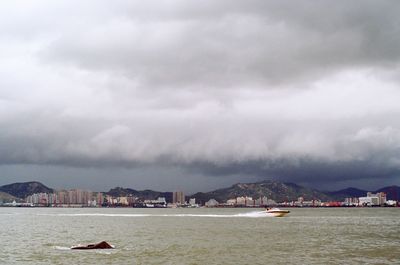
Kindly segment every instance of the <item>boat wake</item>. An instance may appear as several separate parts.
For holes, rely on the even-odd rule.
[[[265,211],[256,211],[252,212],[240,214],[237,214],[238,217],[242,217],[257,218],[264,217],[268,217],[270,216],[266,214]]]
[[[72,249],[70,247],[58,246],[56,246],[52,247],[56,250],[64,251],[68,251]]]
[[[74,217],[84,216],[89,217],[189,217],[212,218],[254,218],[269,217],[264,211],[255,211],[253,212],[233,214],[116,214],[94,213],[89,213],[59,214],[37,214],[40,215],[51,216]]]

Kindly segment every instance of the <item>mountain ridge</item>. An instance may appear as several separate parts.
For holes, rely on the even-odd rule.
[[[141,199],[147,199],[154,200],[158,198],[159,197],[166,197],[168,202],[168,198],[172,197],[172,192],[166,192],[156,191],[148,189],[144,190],[137,190],[129,188],[117,187],[111,189],[107,192],[104,192],[105,194],[116,197],[132,195]]]
[[[306,200],[311,200],[316,199],[324,201],[342,201],[347,197],[360,197],[365,196],[368,191],[352,187],[335,191],[320,191],[316,189],[301,186],[297,184],[288,182],[281,182],[270,180],[265,180],[260,182],[250,183],[236,183],[229,187],[221,188],[207,192],[198,192],[185,197],[188,198],[196,198],[197,203],[204,203],[210,199],[215,199],[220,202],[230,199],[242,196],[247,196],[257,198],[265,196],[269,199],[277,201],[296,201],[298,197],[302,197]],[[2,197],[8,200],[16,198],[23,199],[34,193],[52,193],[54,190],[37,181],[19,182],[0,186],[0,192],[2,192]],[[155,191],[150,189],[142,190],[138,190],[130,188],[116,187],[101,193],[116,197],[132,195],[141,199],[155,199],[158,197],[166,197],[167,201],[172,201],[172,192],[167,192]],[[388,200],[398,200],[400,195],[400,187],[395,185],[391,185],[370,192],[386,192]]]
[[[3,192],[7,193],[13,196],[18,198],[25,199],[26,197],[35,193],[52,193],[54,190],[37,181],[32,181],[28,182],[21,182],[13,183],[1,186],[0,187],[0,191]]]
[[[308,188],[292,183],[286,183],[268,180],[252,183],[237,183],[229,187],[216,190],[204,193],[205,192],[200,192],[196,193],[191,196],[201,203],[204,203],[212,198],[220,202],[223,202],[230,199],[243,196],[247,196],[257,198],[265,196],[269,199],[277,201],[291,201],[296,200],[300,197],[302,197],[306,200],[320,199],[321,200],[330,200],[331,198],[322,192],[314,189]]]

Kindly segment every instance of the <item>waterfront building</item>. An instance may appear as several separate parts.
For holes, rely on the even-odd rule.
[[[144,200],[144,202],[143,202],[146,207],[166,207],[167,205],[167,203],[165,197],[159,197],[155,200]]]
[[[68,204],[77,204],[77,195],[76,197],[77,193],[76,190],[69,190],[68,193]]]
[[[273,205],[277,205],[277,202],[276,201],[271,199],[267,199],[265,205],[272,206]]]
[[[199,204],[196,203],[196,199],[194,198],[190,198],[189,203],[189,207],[190,207],[194,208],[199,207]]]
[[[246,197],[240,196],[242,197],[237,197],[236,200],[236,205],[239,206],[245,206],[246,204]]]
[[[163,204],[167,204],[166,199],[165,197],[158,197],[156,201],[159,203]]]
[[[89,206],[93,204],[92,192],[88,191],[76,190],[71,190],[67,191],[63,190],[62,191],[58,191],[54,193],[36,193],[31,195],[26,198],[27,203],[39,206],[60,206],[67,205],[71,206],[72,205]]]
[[[51,205],[51,200],[49,198],[49,194],[45,193],[36,193],[27,197],[25,201],[30,204],[44,206],[48,206],[50,203]],[[50,198],[52,199],[55,197],[52,194]]]
[[[98,191],[96,198],[97,204],[100,208],[104,202],[103,193],[99,192]]]
[[[385,204],[386,202],[386,194],[383,192],[379,192],[375,194],[371,192],[368,192],[366,197],[359,197],[359,205],[364,206],[381,206]]]
[[[79,204],[87,206],[90,206],[92,199],[93,196],[91,191],[85,190],[80,192],[82,197],[80,201],[78,201]]]
[[[393,200],[387,200],[386,203],[387,206],[396,206],[397,205],[397,201]]]
[[[69,199],[68,192],[64,190],[62,190],[57,192],[59,204],[66,205],[64,204],[69,204]]]
[[[238,206],[254,206],[255,204],[255,202],[252,197],[244,196],[240,196],[242,197],[237,197],[236,199],[236,203],[234,203]]]
[[[256,200],[255,201],[255,206],[262,206],[267,205],[268,200],[266,196],[262,196],[264,197],[261,197]]]
[[[236,204],[236,199],[229,199],[226,201],[226,205],[231,206],[237,205]]]
[[[117,201],[119,205],[127,206],[128,204],[128,200],[126,196],[122,197],[118,197],[117,200]]]
[[[130,194],[127,198],[128,202],[128,205],[131,206],[132,206],[137,202],[138,198],[131,195]]]
[[[211,199],[205,203],[205,206],[208,207],[215,207],[219,205],[219,202],[214,199]]]
[[[181,191],[177,191],[173,192],[173,203],[176,204],[185,204],[185,196],[183,192]]]
[[[354,197],[355,198],[350,197],[349,198],[345,198],[344,205],[347,206],[358,206],[360,204],[359,199],[360,198]]]

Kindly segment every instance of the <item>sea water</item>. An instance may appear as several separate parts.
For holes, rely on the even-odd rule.
[[[400,208],[340,208],[318,209],[311,208],[291,209],[291,213],[284,218],[269,217],[259,209],[151,209],[115,208],[0,208],[0,264],[197,264],[381,264],[400,264]],[[93,250],[71,250],[69,246],[103,241],[104,240],[115,246],[115,249]]]

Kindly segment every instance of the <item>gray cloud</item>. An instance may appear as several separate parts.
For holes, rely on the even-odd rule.
[[[333,3],[325,1],[295,5],[290,1],[252,1],[246,4],[222,1],[207,3],[207,7],[191,2],[177,2],[175,8],[169,5],[156,7],[143,4],[130,6],[122,15],[120,10],[116,11],[121,17],[109,17],[103,21],[92,19],[81,30],[74,30],[55,39],[45,51],[44,56],[50,60],[68,62],[86,69],[101,71],[109,71],[126,77],[134,81],[132,85],[147,88],[151,87],[182,88],[186,89],[196,87],[226,88],[239,87],[267,88],[282,83],[295,84],[302,81],[312,82],[324,75],[358,67],[397,67],[400,53],[397,48],[400,44],[399,19],[396,13],[400,7],[397,2],[377,3],[373,1],[354,1],[350,3]]]
[[[3,167],[29,165],[76,168],[81,176],[92,174],[88,168],[109,172],[123,168],[150,185],[163,183],[163,172],[170,176],[176,173],[187,189],[212,176],[223,176],[225,180],[274,178],[324,187],[328,183],[360,182],[381,177],[398,182],[400,163],[399,74],[400,20],[398,14],[400,7],[397,1],[310,2],[274,1],[220,1],[216,2],[172,1],[157,3],[134,1],[115,1],[112,5],[105,1],[61,2],[41,1],[21,7],[21,2],[1,3],[0,20],[0,149],[0,163]],[[120,173],[123,183],[129,182],[129,173]],[[60,183],[67,182],[75,178],[60,177]],[[223,183],[214,179],[214,185]]]

